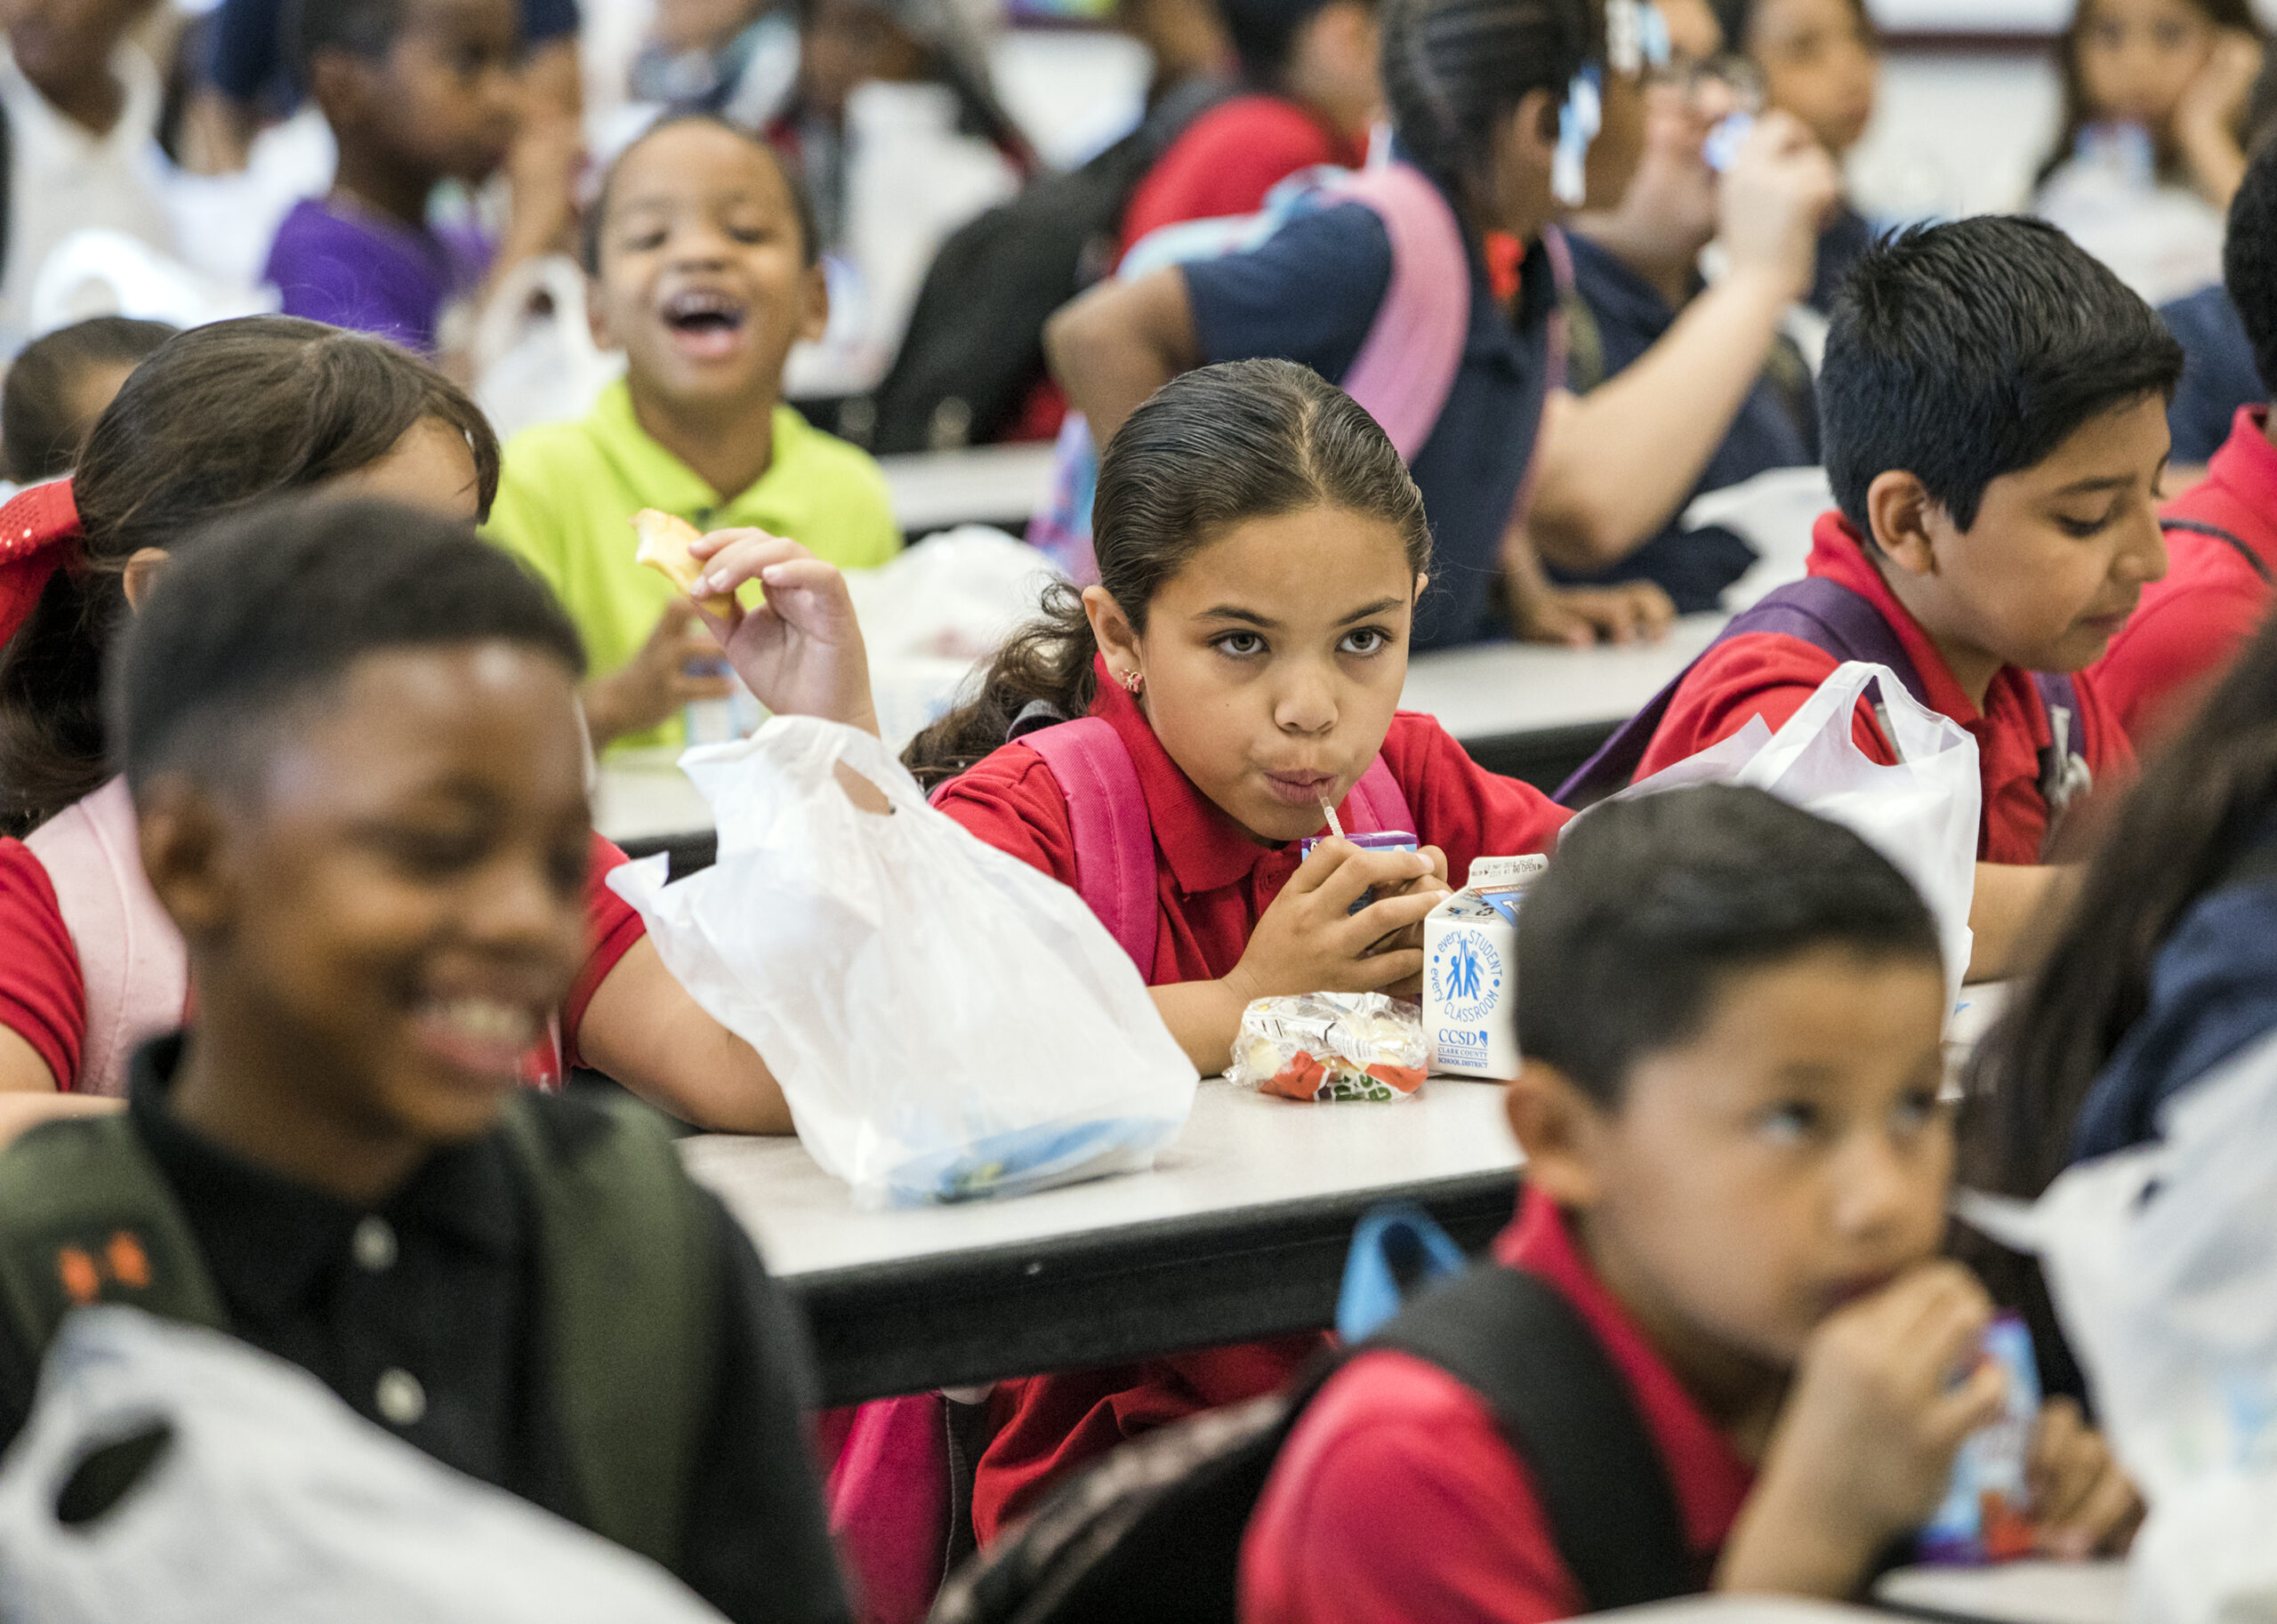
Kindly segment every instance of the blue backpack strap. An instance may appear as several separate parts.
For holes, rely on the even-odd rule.
[[[1710,647],[1738,636],[1765,632],[1795,637],[1840,661],[1858,660],[1887,665],[1916,699],[1927,703],[1923,684],[1897,633],[1873,604],[1855,591],[1825,577],[1812,576],[1779,587],[1731,620]],[[1695,661],[1650,701],[1560,787],[1554,800],[1567,807],[1583,807],[1628,786]]]
[[[1060,785],[1068,808],[1075,848],[1078,893],[1146,977],[1152,975],[1157,931],[1153,830],[1135,766],[1114,727],[1101,719],[1088,717],[1034,729],[1018,742],[1042,757]]]

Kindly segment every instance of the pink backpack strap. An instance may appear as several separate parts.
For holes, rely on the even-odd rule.
[[[1042,756],[1059,783],[1069,810],[1076,856],[1078,893],[1147,977],[1153,974],[1157,930],[1154,834],[1135,766],[1114,728],[1102,719],[1084,718],[1037,729],[1017,742]]]
[[[134,811],[124,778],[116,778],[34,830],[26,843],[47,871],[80,961],[87,1019],[73,1092],[119,1097],[125,1093],[128,1064],[137,1045],[181,1025],[188,1000],[189,977],[185,944],[152,892],[141,863]]]
[[[1358,833],[1404,832],[1420,835],[1403,790],[1379,753],[1348,793],[1340,816],[1348,832]]]
[[[1445,197],[1428,178],[1409,164],[1395,163],[1358,173],[1333,185],[1334,196],[1366,205],[1383,221],[1392,248],[1392,277],[1368,334],[1340,382],[1345,390],[1375,417],[1404,459],[1412,460],[1426,442],[1444,407],[1462,358],[1469,320],[1469,269],[1461,227]]]

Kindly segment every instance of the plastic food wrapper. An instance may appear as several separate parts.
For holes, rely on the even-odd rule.
[[[1349,994],[1322,993],[1256,1000],[1245,1009],[1229,1080],[1267,1093],[1309,1102],[1348,1100],[1390,1101],[1412,1097],[1424,1079],[1428,1048],[1417,1006],[1379,993]]]
[[[1999,1364],[2007,1375],[2006,1400],[2000,1418],[1966,1438],[1958,1452],[1946,1498],[1919,1536],[1919,1555],[1924,1562],[1954,1564],[1981,1564],[2031,1556],[2033,1538],[2027,1475],[2031,1437],[2041,1401],[2032,1341],[2024,1320],[2007,1313],[1992,1320],[1984,1335],[1981,1356]]]
[[[817,718],[775,716],[748,739],[691,750],[680,760],[718,818],[719,857],[712,866],[669,885],[663,857],[620,866],[608,882],[640,912],[666,965],[701,1006],[764,1056],[781,1084],[802,1144],[866,1208],[1010,1195],[1147,1166],[1186,1122],[1198,1084],[1193,1065],[1163,1023],[1137,968],[1074,890],[976,837],[928,804],[916,783],[873,736]],[[891,812],[867,812],[849,798],[841,768],[881,790]]]

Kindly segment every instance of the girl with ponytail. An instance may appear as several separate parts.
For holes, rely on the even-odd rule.
[[[1424,969],[1420,922],[1478,857],[1546,850],[1566,815],[1530,786],[1483,772],[1430,717],[1397,712],[1415,615],[1432,560],[1421,497],[1388,436],[1351,398],[1296,364],[1257,359],[1208,367],[1179,377],[1131,414],[1103,454],[1094,515],[1099,584],[1057,590],[991,665],[973,701],[919,736],[904,757],[944,810],[979,837],[1077,888],[1135,959],[1170,1028],[1205,1074],[1224,1069],[1246,1004],[1259,997],[1321,991],[1413,990]],[[994,1399],[1000,1427],[981,1460],[974,1500],[975,1526],[985,1543],[1065,1470],[1143,1428],[1275,1389],[1319,1344],[1311,1335],[1002,1385]],[[1325,831],[1327,808],[1354,833],[1404,832],[1409,849],[1374,848],[1325,838],[1306,856],[1298,842]]]

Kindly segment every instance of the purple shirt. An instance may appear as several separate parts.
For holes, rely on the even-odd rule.
[[[489,258],[489,246],[472,232],[415,230],[360,213],[338,212],[324,198],[299,202],[280,225],[263,276],[282,291],[284,313],[382,336],[427,357],[436,353],[438,323],[445,305],[478,286]]]

